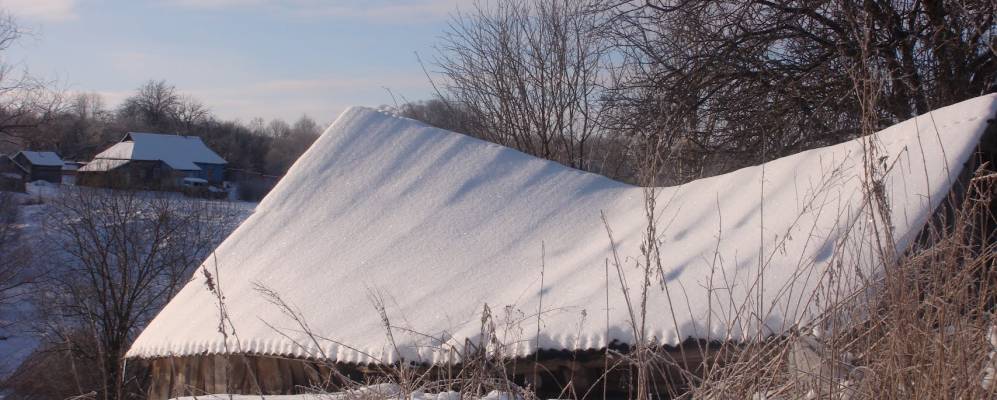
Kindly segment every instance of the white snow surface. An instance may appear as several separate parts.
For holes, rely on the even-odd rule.
[[[24,155],[33,165],[44,166],[62,166],[63,162],[59,156],[56,153],[47,151],[20,151],[19,153]]]
[[[348,391],[316,394],[280,395],[266,395],[265,399],[285,400],[415,400],[522,400],[521,396],[513,395],[507,392],[492,391],[483,396],[462,396],[462,393],[451,391],[436,393],[428,393],[421,391],[415,391],[405,394],[397,384],[383,383]],[[257,395],[210,394],[201,396],[181,397],[172,400],[256,400],[262,397]]]
[[[70,185],[49,183],[43,180],[26,183],[26,193],[0,192],[12,195],[20,205],[18,220],[15,227],[18,231],[18,241],[26,245],[33,257],[21,272],[31,276],[61,275],[64,270],[73,266],[65,260],[50,225],[55,223],[52,219],[54,203],[69,190],[77,190]],[[41,285],[28,285],[6,293],[10,307],[0,307],[0,352],[0,380],[4,379],[16,370],[37,348],[39,341],[37,324],[45,320],[29,298],[37,290],[47,290],[43,282]],[[222,224],[220,230],[222,234],[232,231],[253,212],[257,203],[237,201],[230,201],[223,204],[219,202],[213,210],[214,223]],[[179,193],[163,192],[140,192],[138,196],[168,196],[178,201],[192,201]],[[211,238],[216,243],[220,243],[225,237]]]
[[[194,163],[219,164],[227,164],[224,159],[205,145],[200,137],[164,134],[129,132],[123,140],[95,156],[94,161],[83,168],[84,171],[100,171],[114,168],[118,166],[113,163],[100,163],[101,160],[143,160],[150,161],[161,160],[175,170],[185,170],[196,171],[202,169]]]
[[[445,361],[449,355],[445,349],[480,340],[482,309],[488,304],[508,354],[528,355],[537,349],[594,349],[611,342],[634,343],[630,317],[601,213],[609,223],[635,308],[643,275],[637,264],[646,227],[645,190],[536,158],[511,149],[366,108],[349,108],[334,122],[261,203],[254,214],[218,247],[217,256],[204,265],[216,276],[225,296],[225,307],[237,334],[221,340],[217,302],[200,271],[134,342],[128,357],[153,357],[234,352],[334,359],[342,362]],[[718,176],[655,190],[662,272],[653,276],[646,314],[647,335],[659,344],[675,345],[690,337],[723,340],[751,340],[761,331],[772,335],[811,320],[823,308],[812,296],[835,259],[868,277],[879,273],[869,243],[880,237],[871,230],[871,215],[863,196],[863,142],[855,141],[808,151]],[[890,127],[872,136],[888,172],[883,182],[895,233],[893,247],[903,251],[947,194],[973,152],[989,119],[997,112],[997,94],[972,99]],[[303,317],[319,341],[313,343],[299,326],[256,290],[259,284],[270,288]],[[373,299],[382,298],[396,346],[390,344]],[[536,313],[542,301],[539,338]]]

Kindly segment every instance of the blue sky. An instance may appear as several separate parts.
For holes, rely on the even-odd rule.
[[[100,93],[111,108],[149,79],[164,79],[206,104],[218,117],[247,121],[253,117],[295,119],[305,113],[322,123],[330,122],[348,105],[376,105],[393,103],[386,86],[399,98],[418,99],[430,97],[431,90],[414,54],[418,52],[427,62],[434,56],[433,46],[454,11],[471,7],[469,0],[0,0],[0,6],[15,16],[23,28],[32,32],[4,55],[7,62],[26,67],[32,75],[57,80],[60,86],[70,91],[92,91]]]

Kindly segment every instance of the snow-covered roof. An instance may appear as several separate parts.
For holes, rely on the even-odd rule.
[[[128,163],[131,160],[123,159],[109,159],[95,158],[95,159],[87,163],[78,169],[78,172],[105,172],[119,167]]]
[[[227,164],[224,159],[205,145],[200,137],[165,134],[130,132],[121,141],[95,156],[95,160],[103,159],[118,160],[141,160],[150,161],[161,160],[175,170],[181,170],[196,171],[201,169],[196,163],[211,164]]]
[[[217,297],[209,291],[204,274],[198,272],[134,342],[128,357],[152,357],[234,352],[324,358],[347,362],[410,360],[440,362],[448,356],[439,343],[458,345],[479,340],[483,307],[489,305],[502,342],[512,346],[506,354],[527,355],[537,349],[598,349],[612,342],[635,343],[603,216],[610,225],[632,299],[639,293],[642,238],[646,230],[645,189],[535,158],[511,149],[366,108],[350,108],[333,123],[205,265],[224,293],[226,312],[239,336],[221,340]],[[674,345],[689,337],[749,341],[758,330],[777,334],[823,310],[811,297],[833,261],[842,260],[875,275],[869,246],[854,246],[872,239],[863,191],[863,142],[857,140],[790,156],[718,176],[654,190],[662,270],[654,275],[647,311],[647,336],[656,343]],[[877,132],[874,143],[891,167],[883,181],[898,248],[905,248],[944,198],[980,140],[988,119],[997,112],[997,94],[947,107]],[[320,340],[317,347],[292,319],[257,290],[262,284],[297,311]],[[394,329],[395,352],[371,298],[380,298]],[[536,313],[543,302],[538,338]],[[503,321],[520,322],[508,329]]]
[[[41,151],[21,151],[17,153],[23,155],[32,165],[41,166],[56,166],[60,167],[64,164],[59,155],[53,152]],[[14,157],[18,156],[16,153]]]

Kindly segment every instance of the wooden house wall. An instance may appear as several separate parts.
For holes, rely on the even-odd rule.
[[[36,181],[40,180],[55,183],[61,183],[62,166],[46,166],[34,165],[22,154],[17,154],[15,161],[21,165],[28,169],[28,181]]]
[[[169,190],[179,190],[183,178],[188,177],[200,178],[207,180],[212,184],[220,185],[224,177],[225,165],[203,164],[202,171],[189,171],[173,170],[166,164],[160,161],[130,161],[123,165],[107,171],[87,171],[79,172],[76,180],[78,184],[88,186],[136,189]]]
[[[31,168],[30,181],[36,181],[40,180],[54,183],[61,183],[62,179],[61,167],[37,166],[32,166]]]
[[[278,395],[308,393],[316,390],[337,391],[339,382],[331,371],[332,365],[321,362],[280,357],[245,355],[202,355],[198,356],[172,357],[135,361],[150,369],[151,383],[148,392],[148,399],[163,400],[175,397],[211,394]],[[511,360],[504,365],[508,378],[522,387],[529,386],[542,398],[553,398],[563,394],[565,390],[574,391],[580,395],[596,386],[601,396],[603,383],[607,385],[606,392],[610,398],[629,398],[631,389],[636,382],[631,370],[621,357],[610,354],[608,361],[604,350],[574,351],[543,351],[539,357]],[[694,371],[708,359],[715,357],[717,346],[701,343],[693,346],[690,341],[684,351],[679,348],[660,349],[661,355]],[[384,370],[375,366],[364,366],[349,364],[334,364],[337,372],[357,382],[376,382],[385,379]],[[433,367],[415,366],[419,374],[432,381],[451,382],[458,376],[463,365]],[[653,384],[663,393],[666,386],[673,389],[680,388],[684,382],[677,369],[673,371],[662,364],[655,375]],[[612,366],[610,373],[605,373],[607,366]]]
[[[286,358],[258,356],[228,355],[202,355],[195,356],[162,358],[138,361],[148,367],[151,378],[151,384],[148,391],[148,398],[164,400],[175,397],[207,394],[212,393],[278,395],[304,393],[310,388],[320,387],[331,390],[336,389],[328,384],[330,373],[329,366],[317,362]]]
[[[160,161],[130,161],[123,165],[107,171],[79,171],[76,181],[79,185],[120,189],[175,190],[180,180],[184,175],[180,172],[173,170]]]
[[[196,163],[197,166],[201,168],[201,171],[194,171],[198,173],[190,176],[207,180],[210,184],[219,185],[225,180],[225,164],[216,164]]]

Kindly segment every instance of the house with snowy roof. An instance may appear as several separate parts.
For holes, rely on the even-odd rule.
[[[633,265],[644,249],[649,188],[632,186],[493,144],[372,109],[351,108],[344,112],[294,165],[245,222],[228,237],[189,282],[137,337],[127,354],[130,363],[146,363],[152,370],[151,399],[206,393],[281,394],[320,384],[330,362],[344,367],[405,362],[426,366],[458,364],[476,349],[503,344],[505,356],[532,362],[537,354],[600,354],[600,348],[624,349],[637,343],[637,325],[628,309],[635,293],[626,287],[644,280],[642,269]],[[808,325],[824,312],[827,302],[812,301],[817,288],[849,289],[848,273],[877,277],[880,254],[867,245],[872,239],[901,251],[908,249],[978,156],[983,137],[996,138],[997,94],[964,101],[903,122],[868,137],[792,155],[751,167],[673,187],[652,188],[658,200],[650,206],[661,223],[654,239],[665,256],[648,295],[643,336],[660,349],[678,349],[690,341],[749,341]],[[890,208],[869,207],[864,186],[869,145],[891,162],[878,187]],[[566,363],[546,365],[543,372],[580,380],[589,366]],[[873,213],[887,213],[893,233],[887,238],[871,226]],[[557,394],[557,379],[531,381],[539,391]],[[834,286],[826,285],[836,262],[850,266],[833,274]],[[498,328],[486,332],[484,316],[489,316]],[[752,317],[739,319],[746,307]]]
[[[32,151],[24,150],[7,157],[7,161],[3,162],[3,168],[5,173],[17,173],[23,175],[23,180],[27,182],[36,181],[45,181],[53,183],[61,183],[63,161],[57,153],[49,151]]]
[[[215,185],[223,183],[227,162],[203,142],[200,137],[169,134],[128,132],[121,141],[98,154],[93,159],[77,171],[77,182],[82,185],[164,189],[179,188],[192,183],[200,185]]]

